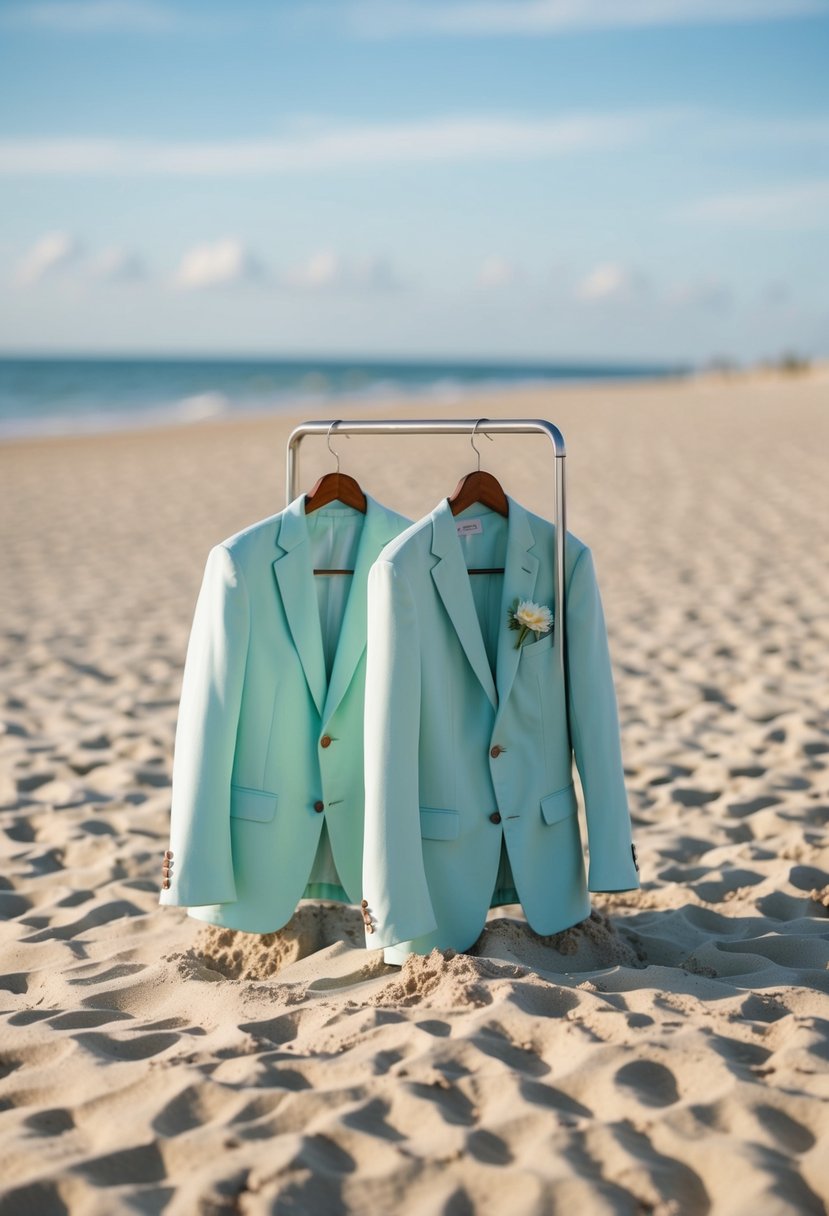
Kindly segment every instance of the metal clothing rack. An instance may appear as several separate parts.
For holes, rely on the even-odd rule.
[[[553,518],[555,525],[554,566],[554,646],[561,671],[565,677],[564,554],[566,518],[564,463],[566,454],[563,436],[555,424],[543,419],[472,419],[318,420],[306,421],[294,428],[288,439],[286,462],[286,503],[293,501],[299,492],[299,450],[301,442],[306,436],[315,435],[329,436],[335,432],[348,435],[489,434],[545,434],[551,442],[554,454],[554,477]]]

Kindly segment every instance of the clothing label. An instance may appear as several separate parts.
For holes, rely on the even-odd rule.
[[[471,519],[469,520],[461,521],[456,524],[457,533],[459,537],[478,533],[482,533],[482,523],[480,519]]]

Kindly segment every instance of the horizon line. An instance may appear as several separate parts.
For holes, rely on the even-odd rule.
[[[504,367],[517,366],[535,366],[541,368],[631,367],[636,368],[671,369],[697,362],[686,358],[658,359],[643,357],[515,355],[482,356],[460,352],[456,354],[357,352],[304,352],[228,351],[223,353],[180,350],[135,350],[17,349],[0,349],[0,359],[38,359],[117,360],[142,359],[162,361],[247,362],[255,361],[278,362],[304,362],[311,361],[335,363],[362,361],[370,363],[451,364]]]

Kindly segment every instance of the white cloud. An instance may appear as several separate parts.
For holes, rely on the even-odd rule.
[[[186,289],[199,289],[227,285],[257,278],[261,273],[258,262],[251,256],[238,239],[230,237],[214,243],[197,246],[184,254],[173,281],[175,286]]]
[[[91,259],[87,266],[87,271],[91,278],[113,282],[128,281],[143,277],[144,269],[142,260],[135,254],[123,248],[113,246],[105,249]]]
[[[443,162],[537,159],[585,150],[624,146],[644,138],[687,115],[687,110],[655,110],[604,114],[568,114],[544,118],[484,116],[458,116],[419,121],[321,129],[307,124],[296,134],[270,139],[188,143],[102,138],[0,139],[0,175],[234,176],[301,172],[354,166]]]
[[[0,23],[71,34],[121,32],[144,33],[214,29],[255,24],[260,31],[278,25],[332,24],[342,22],[360,37],[381,38],[415,35],[453,35],[477,37],[559,35],[571,31],[744,23],[825,15],[829,9],[825,0],[354,0],[350,3],[320,3],[304,6],[275,6],[273,10],[253,17],[240,10],[225,13],[207,12],[202,5],[196,12],[152,0],[37,0],[31,3],[5,4],[0,11]]]
[[[586,302],[598,302],[619,299],[630,299],[643,294],[648,286],[644,276],[630,270],[621,264],[612,262],[598,265],[576,286],[576,298]]]
[[[337,255],[329,251],[322,251],[314,254],[304,263],[289,270],[284,277],[284,281],[287,285],[314,289],[334,285],[342,273],[341,265]]]
[[[490,287],[500,287],[514,283],[521,277],[517,266],[510,260],[497,255],[491,255],[485,259],[479,270],[478,281],[481,286]]]
[[[716,275],[703,275],[673,284],[655,284],[649,276],[620,262],[606,262],[595,267],[576,285],[575,295],[578,300],[590,304],[616,303],[620,304],[647,303],[661,311],[665,308],[691,310],[712,314],[727,312],[733,305],[733,293],[731,287]]]
[[[26,286],[35,284],[47,275],[61,268],[76,258],[80,248],[78,243],[68,232],[54,231],[41,237],[19,263],[14,276],[17,283]]]
[[[774,229],[826,227],[829,223],[829,179],[716,196],[699,200],[682,209],[679,214],[681,218],[729,225],[735,224]]]
[[[120,31],[139,32],[155,32],[170,29],[177,24],[177,13],[167,6],[146,0],[60,0],[60,2],[39,2],[21,5],[8,6],[0,18],[5,24],[24,25],[50,30],[73,33]]]
[[[668,107],[642,110],[547,115],[449,115],[428,120],[357,125],[330,124],[311,115],[296,116],[283,134],[269,138],[191,142],[85,137],[0,138],[0,176],[139,176],[192,177],[288,174],[377,165],[539,160],[586,151],[627,147],[663,136],[744,149],[747,142],[789,148],[792,144],[829,146],[829,118],[819,115],[777,120],[736,118],[726,113],[690,107]]]
[[[315,291],[328,289],[389,290],[397,289],[402,283],[388,260],[382,257],[372,257],[347,261],[328,249],[314,253],[305,261],[287,270],[281,277],[280,282],[285,286]]]
[[[594,30],[752,22],[824,15],[829,11],[825,0],[459,0],[357,0],[344,8],[325,6],[324,10],[335,17],[344,11],[348,25],[360,36],[378,38],[412,35],[455,35],[476,37],[557,35],[576,30]]]

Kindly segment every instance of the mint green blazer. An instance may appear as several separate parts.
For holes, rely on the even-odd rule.
[[[363,725],[366,631],[366,587],[370,567],[385,544],[410,522],[368,496],[365,514],[337,502],[306,515],[303,494],[282,511],[236,533],[209,551],[186,654],[173,756],[169,885],[160,892],[160,904],[186,906],[191,917],[255,934],[277,930],[289,920],[302,896],[360,901],[363,833]],[[314,578],[314,567],[354,569],[353,575]]]
[[[639,880],[624,781],[616,700],[602,606],[590,549],[570,532],[565,537],[565,572],[567,695],[556,656],[556,629],[515,649],[518,634],[507,626],[513,600],[529,599],[553,609],[555,527],[509,498],[508,519],[477,504],[454,517],[446,500],[386,546],[371,571],[368,587],[368,636],[365,714],[365,827],[363,890],[372,929],[366,944],[385,947],[386,962],[402,962],[409,953],[441,948],[468,949],[480,934],[490,906],[520,901],[530,926],[540,934],[556,933],[590,915],[589,892],[637,889]],[[583,785],[590,877],[586,874],[572,766],[573,756]],[[505,567],[504,576],[468,575],[467,567]]]

